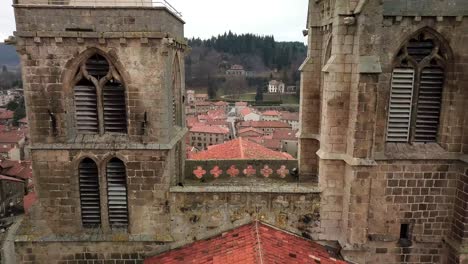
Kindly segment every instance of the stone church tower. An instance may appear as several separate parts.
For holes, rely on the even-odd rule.
[[[348,260],[360,263],[468,263],[468,117],[467,113],[468,97],[468,45],[468,2],[463,0],[409,0],[405,1],[341,0],[310,0],[308,22],[309,49],[308,58],[302,66],[300,163],[301,175],[318,175],[321,194],[321,239],[338,240],[343,248],[342,253]]]
[[[26,103],[30,126],[31,149],[35,186],[39,199],[39,206],[25,222],[19,232],[17,250],[20,256],[30,253],[37,263],[51,263],[46,260],[77,259],[91,247],[102,253],[129,254],[147,251],[153,248],[144,246],[147,241],[165,242],[170,236],[170,219],[168,214],[167,195],[169,186],[177,184],[178,178],[170,176],[182,174],[184,146],[182,142],[186,132],[183,110],[184,78],[184,51],[186,47],[183,30],[184,23],[176,12],[166,7],[84,7],[20,1],[14,5],[17,30],[15,34],[16,47],[21,58]],[[42,248],[29,241],[45,241],[53,242]],[[60,241],[70,241],[72,249],[66,251]],[[46,251],[55,247],[54,251]]]
[[[9,41],[14,42],[21,57],[27,113],[29,118],[33,175],[39,202],[23,222],[16,235],[15,246],[18,263],[100,263],[142,263],[143,259],[178,246],[209,237],[257,220],[288,230],[309,238],[316,238],[319,231],[319,197],[316,185],[310,178],[297,176],[297,160],[260,160],[184,161],[186,130],[183,106],[185,90],[184,83],[184,53],[187,48],[183,33],[184,22],[171,6],[138,6],[143,1],[96,1],[97,5],[92,7],[89,1],[65,1],[17,0],[14,5],[17,30]]]

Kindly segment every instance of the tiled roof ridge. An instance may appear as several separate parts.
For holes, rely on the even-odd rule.
[[[258,226],[259,221],[257,220],[256,219],[254,224],[255,232],[257,247],[257,251],[259,262],[259,264],[263,264],[263,254],[261,238],[260,233]]]
[[[241,158],[243,159],[245,158],[243,144],[242,137],[239,137],[239,145]]]

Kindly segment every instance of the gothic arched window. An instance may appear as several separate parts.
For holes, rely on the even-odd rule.
[[[76,129],[80,133],[84,133],[101,134],[109,132],[114,133],[127,133],[127,122],[125,96],[125,88],[122,83],[120,75],[112,64],[105,58],[98,54],[94,54],[81,64],[76,74],[74,90],[75,106]]]
[[[442,94],[445,78],[445,67],[447,59],[447,55],[439,39],[429,32],[423,31],[413,37],[402,47],[397,56],[395,65],[392,76],[387,131],[387,142],[436,142],[439,128],[442,99]]]
[[[98,169],[96,163],[92,160],[86,157],[79,165],[79,191],[80,195],[81,215],[83,227],[91,228],[95,227],[99,227],[101,225],[100,202],[99,182]]]
[[[117,158],[113,158],[108,162],[106,167],[107,181],[108,203],[108,211],[109,223],[111,227],[124,228],[128,227],[128,214],[127,191],[127,184],[126,169],[125,165],[121,160]]]
[[[180,71],[179,62],[178,56],[176,56],[174,60],[172,76],[172,113],[173,125],[178,126],[183,126],[182,117],[182,108],[183,104],[182,99],[182,92]]]

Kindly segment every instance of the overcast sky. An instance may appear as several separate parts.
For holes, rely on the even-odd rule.
[[[214,35],[221,34],[229,30],[236,33],[253,33],[265,35],[274,35],[275,39],[281,41],[306,41],[302,35],[302,31],[305,27],[307,14],[307,0],[223,0],[168,0],[171,4],[183,14],[183,18],[186,22],[185,29],[185,34],[187,38],[195,37],[208,38]],[[11,6],[12,0],[0,0],[0,43],[11,34],[15,29],[13,10]]]

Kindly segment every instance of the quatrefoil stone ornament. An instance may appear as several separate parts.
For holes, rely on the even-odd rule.
[[[197,166],[197,169],[193,171],[193,174],[199,179],[204,178],[202,177],[206,174],[206,170],[204,170],[201,166]]]

